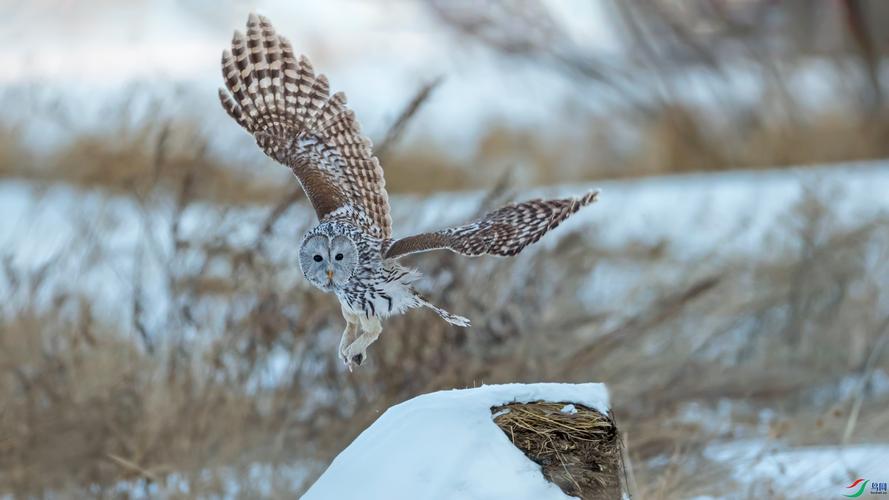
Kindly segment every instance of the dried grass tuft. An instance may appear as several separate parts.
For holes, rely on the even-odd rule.
[[[544,477],[557,485],[567,494],[585,499],[618,498],[621,493],[620,471],[621,445],[617,428],[612,417],[579,404],[573,404],[573,409],[566,411],[568,403],[538,402],[530,403],[513,403],[492,408],[495,423],[509,436],[512,442],[532,460],[541,465]]]

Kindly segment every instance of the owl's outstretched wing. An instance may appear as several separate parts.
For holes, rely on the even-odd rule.
[[[393,242],[384,253],[384,258],[390,259],[413,253],[441,249],[447,249],[462,255],[473,256],[486,255],[513,256],[529,245],[539,240],[545,233],[554,228],[581,208],[597,201],[598,191],[592,191],[581,197],[546,200],[539,199],[508,205],[488,213],[478,220],[465,225],[407,237]]]
[[[230,51],[223,51],[222,68],[227,91],[219,88],[219,97],[226,112],[246,130],[252,134],[260,147],[268,156],[292,169],[315,209],[319,219],[343,206],[350,205],[363,211],[370,222],[365,229],[373,236],[384,239],[391,237],[391,218],[383,171],[377,158],[373,156],[371,141],[362,135],[353,111],[347,108],[344,94],[339,92],[330,97],[328,81],[324,75],[315,75],[312,65],[304,55],[295,59],[290,42],[277,34],[267,18],[251,14],[248,19],[246,35],[235,31]]]

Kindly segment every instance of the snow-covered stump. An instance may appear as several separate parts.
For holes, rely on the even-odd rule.
[[[564,499],[570,496],[585,498],[621,498],[620,439],[609,410],[607,389],[601,384],[507,384],[426,394],[392,407],[342,451],[306,494],[304,499],[510,499]]]
[[[513,403],[493,408],[494,421],[526,456],[541,466],[544,477],[557,485],[568,495],[585,499],[621,498],[621,441],[613,419],[610,415],[577,403],[539,401],[530,403]]]

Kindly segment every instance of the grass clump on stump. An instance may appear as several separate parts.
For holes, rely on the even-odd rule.
[[[586,499],[621,498],[621,444],[618,431],[612,418],[593,409],[574,403],[533,402],[529,403],[513,403],[491,408],[494,421],[523,453],[541,466],[544,477],[559,486],[565,494]]]

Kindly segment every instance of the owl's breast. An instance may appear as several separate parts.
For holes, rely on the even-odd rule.
[[[349,281],[343,289],[337,291],[337,295],[343,307],[353,314],[358,314],[368,317],[387,317],[391,315],[402,313],[409,309],[420,305],[410,284],[421,277],[417,272],[397,265],[390,267],[381,265],[375,266],[362,267]]]

